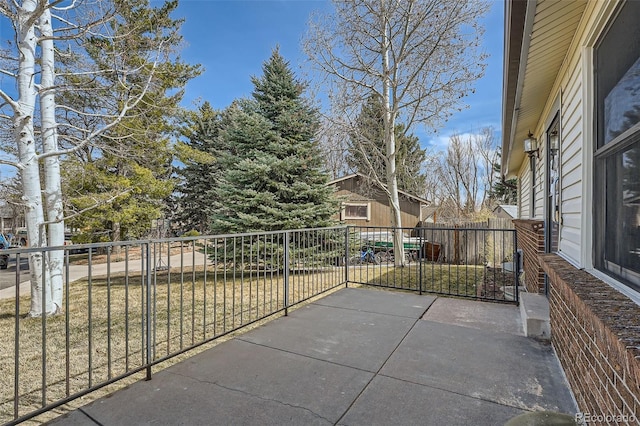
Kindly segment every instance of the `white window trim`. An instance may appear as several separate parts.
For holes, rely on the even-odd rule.
[[[593,117],[594,99],[594,92],[595,82],[593,60],[593,46],[583,47],[582,56],[583,77],[582,86],[583,107],[582,114],[583,118],[582,129],[583,142],[582,153],[582,179],[583,183],[581,232],[582,236],[581,245],[582,250],[580,262],[582,267],[584,267],[588,270],[594,270],[593,251],[593,241],[594,237],[593,232],[594,221],[593,208],[593,198],[594,186],[593,177],[594,169],[593,165],[594,159],[594,139],[593,118],[588,120],[588,117]]]
[[[343,202],[341,209],[341,220],[362,220],[371,221],[371,202]],[[346,206],[354,206],[359,207],[366,206],[367,210],[367,215],[360,217],[346,217]]]

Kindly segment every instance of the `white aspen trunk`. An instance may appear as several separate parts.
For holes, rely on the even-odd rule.
[[[396,163],[395,128],[395,112],[391,110],[391,80],[389,62],[389,52],[390,48],[389,44],[388,25],[387,15],[384,11],[384,1],[382,2],[383,18],[382,50],[383,72],[383,91],[382,91],[384,110],[384,128],[386,152],[385,158],[386,162],[386,174],[387,186],[389,193],[388,197],[390,202],[391,224],[394,228],[401,228],[402,224],[397,182]],[[394,262],[395,266],[404,266],[404,247],[403,234],[401,229],[396,229],[393,234],[394,258]]]
[[[46,8],[39,19],[38,25],[43,39],[40,43],[41,53],[41,88],[40,103],[42,130],[43,152],[47,154],[58,151],[55,93],[54,89],[55,77],[55,67],[54,44],[52,39],[53,33],[50,9]],[[50,246],[64,246],[64,233],[63,210],[60,166],[59,155],[45,157],[44,164],[45,196],[48,227],[48,240]],[[64,250],[47,251],[48,259],[46,270],[50,285],[50,292],[54,310],[58,313],[62,307]]]
[[[17,28],[17,39],[19,55],[18,80],[18,108],[15,112],[14,125],[15,136],[18,147],[19,160],[23,167],[21,171],[21,179],[23,190],[23,200],[26,205],[25,218],[29,242],[32,247],[42,247],[46,245],[46,238],[39,228],[44,221],[44,217],[41,194],[40,174],[37,157],[33,118],[37,95],[37,90],[35,86],[35,56],[37,44],[33,15],[36,8],[36,0],[24,0],[18,11]],[[29,255],[29,261],[31,284],[31,306],[29,315],[37,316],[54,311],[51,301],[51,292],[47,290],[43,277],[43,264],[42,253],[34,252]]]

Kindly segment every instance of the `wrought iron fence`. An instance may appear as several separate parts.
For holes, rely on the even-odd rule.
[[[290,307],[346,283],[343,265],[345,228],[328,228],[289,231],[66,246],[55,248],[12,249],[6,252],[11,258],[9,270],[1,272],[15,276],[12,298],[0,300],[0,335],[3,341],[0,350],[0,423],[16,424],[135,373],[144,372],[150,379],[153,365],[278,313],[286,313]],[[20,286],[25,277],[20,267],[31,253],[37,253],[47,260],[54,251],[64,252],[63,302],[60,314],[29,317],[31,299],[28,287],[21,295]],[[46,299],[47,286],[42,286],[41,298]]]
[[[517,302],[518,263],[514,231],[499,229],[420,228],[412,229],[349,226],[343,227],[93,244],[48,248],[13,249],[5,252],[11,256],[10,269],[0,274],[0,279],[10,274],[15,285],[9,298],[0,299],[0,423],[15,424],[136,373],[144,373],[150,379],[154,365],[278,313],[287,314],[289,308],[337,287],[351,283],[496,301]],[[31,292],[24,273],[27,258],[34,252],[47,262],[53,252],[63,253],[62,307],[59,314],[30,317]],[[393,245],[393,235],[402,233],[405,253],[401,260]],[[42,286],[39,296],[46,300],[47,286]]]
[[[500,302],[518,302],[519,261],[515,229],[507,229],[444,227],[419,228],[363,227],[349,226],[349,247],[347,263],[351,271],[349,282],[381,287],[416,291],[420,293],[432,293]],[[394,235],[402,233],[403,247],[402,257],[394,247]]]

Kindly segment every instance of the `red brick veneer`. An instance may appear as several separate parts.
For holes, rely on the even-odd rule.
[[[594,415],[621,416],[606,424],[626,424],[624,415],[630,424],[637,424],[640,416],[640,307],[631,300],[605,283],[584,271],[577,269],[556,254],[542,254],[540,258],[540,264],[549,277],[549,298],[552,341],[576,398],[580,411]]]
[[[525,281],[525,285],[528,292],[535,293],[544,293],[544,273],[539,263],[538,254],[544,253],[544,221],[534,220],[515,219],[514,223],[517,234],[518,248],[523,250],[523,265]]]

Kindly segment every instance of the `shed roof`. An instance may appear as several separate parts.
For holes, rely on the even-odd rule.
[[[494,213],[498,208],[500,208],[506,213],[513,218],[517,218],[518,214],[518,206],[514,205],[500,204],[494,209]]]
[[[326,185],[334,185],[334,184],[358,177],[362,178],[367,179],[366,175],[359,173],[353,173],[330,181]],[[399,194],[401,194],[406,197],[414,200],[420,203],[430,205],[431,201],[428,200],[401,190],[398,190]]]

